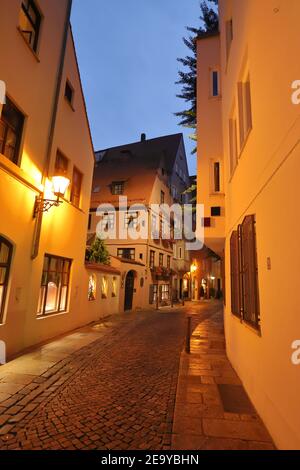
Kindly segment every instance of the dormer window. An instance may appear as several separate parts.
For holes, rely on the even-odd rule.
[[[124,182],[122,181],[120,182],[112,182],[111,187],[111,193],[114,195],[122,195],[124,192]]]

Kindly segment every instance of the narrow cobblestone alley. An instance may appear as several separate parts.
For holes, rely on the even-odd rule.
[[[16,382],[17,393],[10,395],[2,394],[2,398],[6,398],[0,404],[0,448],[6,449],[170,449],[173,417],[180,355],[185,337],[185,314],[193,308],[190,303],[185,308],[163,309],[159,311],[132,313],[114,320],[99,339],[61,360],[41,375],[36,377],[23,373],[14,374],[9,363],[0,370],[0,392],[7,389],[8,382]],[[219,308],[219,303],[203,308],[194,318],[194,326]]]

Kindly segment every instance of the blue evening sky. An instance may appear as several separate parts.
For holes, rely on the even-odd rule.
[[[191,175],[196,173],[196,156],[190,154],[194,144],[188,137],[191,131],[178,125],[178,119],[172,113],[185,109],[185,102],[175,97],[180,91],[180,87],[174,84],[178,76],[177,72],[180,66],[176,58],[185,56],[189,51],[183,43],[181,38],[186,35],[185,26],[198,26],[200,13],[199,0],[73,0],[72,25],[95,149],[97,150],[138,141],[142,132],[146,133],[148,139],[183,131]]]

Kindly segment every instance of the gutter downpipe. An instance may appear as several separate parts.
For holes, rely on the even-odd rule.
[[[61,52],[59,65],[57,75],[56,87],[53,102],[53,108],[49,132],[47,149],[45,162],[43,171],[42,182],[44,187],[47,176],[49,176],[49,171],[54,135],[55,128],[57,117],[58,106],[60,93],[63,74],[69,28],[72,5],[72,0],[68,0],[65,22],[63,40]],[[31,257],[31,259],[36,259],[38,255],[40,241],[43,213],[39,212],[35,220],[35,224],[33,238]]]

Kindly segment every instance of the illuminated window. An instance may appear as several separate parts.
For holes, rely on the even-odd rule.
[[[19,155],[20,145],[22,136],[24,121],[24,117],[22,113],[15,107],[8,97],[6,97],[6,103],[3,107],[2,113],[0,116],[0,153],[1,153],[14,163],[17,164]]]
[[[154,268],[155,264],[155,251],[151,250],[150,253],[150,259],[149,264],[150,268]]]
[[[112,297],[117,297],[117,277],[113,277],[112,282]]]
[[[68,259],[50,255],[45,255],[44,262],[41,284],[40,295],[38,307],[38,315],[47,315],[66,311],[67,309],[68,298],[70,278],[70,273],[72,261]]]
[[[89,276],[88,294],[88,300],[91,301],[95,301],[96,299],[96,276],[93,274]]]
[[[169,284],[165,284],[161,286],[161,300],[164,301],[169,300]]]
[[[4,238],[0,236],[0,323],[2,323],[6,298],[9,279],[10,268],[11,266],[12,252],[13,248],[10,242]]]
[[[32,49],[36,52],[37,48],[40,30],[41,20],[41,15],[34,1],[32,0],[23,0],[22,3],[19,18],[19,28],[22,34],[26,41]]]
[[[106,277],[102,277],[101,282],[101,290],[102,298],[105,299],[108,297],[108,279]]]

